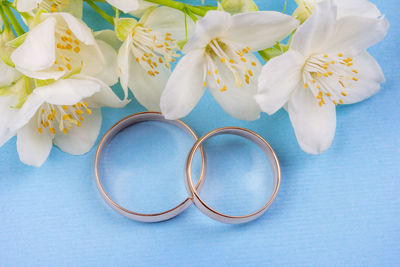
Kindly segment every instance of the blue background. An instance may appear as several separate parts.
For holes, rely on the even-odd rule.
[[[374,1],[392,24],[388,36],[369,51],[375,56],[385,72],[387,80],[379,94],[362,103],[339,108],[336,138],[330,150],[319,156],[306,155],[298,146],[286,112],[282,111],[270,117],[264,114],[260,120],[251,123],[234,120],[224,113],[207,92],[195,110],[185,120],[200,136],[217,127],[232,125],[249,128],[261,134],[274,148],[281,162],[283,176],[279,195],[269,211],[260,219],[245,225],[225,225],[211,220],[192,207],[173,220],[155,224],[143,224],[126,219],[110,209],[99,196],[94,182],[93,171],[94,148],[84,156],[71,156],[54,147],[47,162],[40,168],[26,166],[19,162],[14,138],[0,149],[0,266],[43,265],[63,266],[80,265],[136,265],[194,266],[245,265],[394,266],[400,264],[400,104],[399,76],[400,60],[398,50],[400,35],[398,12],[400,5],[397,0]],[[184,196],[182,167],[191,139],[167,125],[144,124],[123,132],[106,152],[102,169],[107,190],[130,208],[154,209],[168,207]],[[210,169],[203,196],[222,211],[243,213],[258,207],[263,201],[268,190],[269,169],[259,150],[238,138],[216,139],[207,144],[210,155]],[[118,120],[130,114],[145,110],[134,100],[125,109],[104,109],[101,135]],[[91,9],[85,9],[87,23],[97,29],[108,27]],[[281,11],[284,1],[259,1],[260,9]],[[294,9],[294,1],[289,1],[288,14]]]

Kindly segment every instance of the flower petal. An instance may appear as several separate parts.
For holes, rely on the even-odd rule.
[[[226,112],[235,118],[248,121],[252,121],[258,119],[260,116],[261,111],[259,106],[256,102],[254,97],[257,92],[257,80],[261,71],[260,64],[253,68],[253,74],[254,76],[248,85],[245,81],[241,87],[237,87],[235,83],[235,78],[230,70],[219,61],[215,62],[220,74],[222,83],[219,86],[214,78],[209,76],[207,83],[212,94],[216,100]],[[246,57],[248,62],[257,62],[257,58],[252,54],[248,54]],[[226,91],[221,92],[221,86],[223,82],[227,87]]]
[[[372,18],[377,18],[381,16],[382,15],[381,13],[376,6],[376,5],[367,0],[335,0],[334,3],[339,7],[338,14],[338,18],[343,18],[341,17],[352,15],[357,16],[355,15]]]
[[[118,38],[116,35],[115,31],[109,30],[102,30],[94,33],[96,40],[101,40],[112,46],[115,50],[117,50],[121,47],[122,43]]]
[[[9,127],[10,127],[10,121],[11,123],[14,119],[17,112],[17,109],[12,106],[14,106],[18,103],[18,99],[17,95],[7,95],[5,96],[0,96],[0,115],[1,113],[0,120],[0,147],[5,143],[13,136],[15,135],[15,131],[11,131]]]
[[[289,35],[292,31],[296,29],[299,24],[298,20],[287,15],[285,15],[279,12],[269,11],[260,11],[256,12],[249,12],[235,15],[231,18],[233,22],[226,38],[231,40],[244,46],[250,46],[252,51],[257,51],[265,49],[272,46],[277,42],[280,41]]]
[[[152,3],[142,0],[136,0],[139,4],[138,8],[133,11],[130,11],[129,14],[133,16],[138,18],[142,16],[149,8],[157,6],[157,4]]]
[[[57,18],[59,24],[63,23],[59,20],[61,19],[63,20],[71,31],[76,37],[79,41],[87,45],[96,45],[96,42],[92,31],[83,21],[78,19],[72,15],[68,13],[62,12],[58,12],[60,13],[54,13],[49,15],[49,16],[53,16]]]
[[[328,52],[332,51],[333,52],[339,51],[344,52],[349,52],[355,54],[366,49],[375,44],[385,37],[386,34],[389,27],[389,24],[386,18],[374,19],[357,16],[347,16],[337,21],[335,25],[335,29],[329,41],[325,51]]]
[[[296,32],[293,36],[291,46],[290,44],[290,49],[293,49],[301,53],[305,56],[307,56],[313,53],[321,52],[322,48],[326,47],[326,43],[330,38],[334,29],[335,24],[337,15],[337,8],[333,5],[331,0],[326,0],[317,4],[315,10],[311,16],[298,28]]]
[[[49,133],[45,131],[41,134],[38,132],[36,120],[35,118],[32,118],[26,125],[17,131],[17,149],[20,159],[23,163],[37,167],[40,167],[46,160],[51,150],[52,146],[52,138]]]
[[[178,10],[167,7],[158,7],[153,10],[143,23],[145,27],[151,28],[158,32],[164,33],[170,33],[174,39],[178,40],[182,40],[186,38],[185,18],[185,14]],[[189,17],[187,20],[187,26],[188,36],[190,36],[194,29],[194,23]],[[142,19],[141,21],[138,23],[142,23]]]
[[[38,71],[43,70],[53,65],[55,60],[55,31],[56,19],[50,17],[29,31],[25,40],[23,44],[20,46],[11,54],[11,58],[15,65],[16,69],[24,73],[24,70],[31,71]]]
[[[84,119],[81,127],[73,127],[69,130],[67,134],[58,131],[54,138],[54,144],[60,148],[64,152],[74,155],[81,155],[87,153],[93,146],[96,141],[100,131],[102,121],[102,117],[100,109],[92,109],[91,115],[86,114],[82,115]]]
[[[315,98],[309,89],[304,89],[300,83],[298,88],[294,93],[289,102],[288,108],[289,116],[296,134],[297,139],[300,146],[305,152],[312,154],[318,154],[323,152],[329,148],[334,138],[336,127],[336,112],[335,105],[329,102],[321,107],[318,104]]]
[[[38,7],[42,0],[19,0],[17,1],[16,2],[16,7],[19,12],[29,12]]]
[[[98,108],[101,107],[108,107],[119,108],[123,107],[131,101],[126,99],[122,100],[121,101],[118,97],[109,86],[102,81],[98,79],[89,76],[79,75],[75,75],[71,78],[76,79],[89,80],[93,82],[98,84],[100,86],[100,90],[87,98],[86,99],[87,102],[90,107]]]
[[[106,0],[109,4],[124,12],[124,13],[128,13],[135,10],[139,9],[139,2],[136,0]]]
[[[10,126],[9,126],[11,131],[16,131],[28,124],[28,123],[36,113],[40,106],[44,103],[44,99],[40,96],[34,93],[30,94],[27,99],[23,105],[17,112],[13,121],[10,121]]]
[[[72,76],[71,78],[65,79],[60,80],[52,84],[45,86],[36,88],[31,95],[36,95],[42,99],[46,102],[50,104],[59,105],[73,105],[85,98],[89,97],[93,95],[101,90],[101,84],[97,81],[86,79],[81,79],[80,76],[76,77]]]
[[[129,72],[130,74],[129,67],[129,63],[130,47],[132,39],[131,40],[130,34],[128,37],[123,43],[121,47],[118,52],[117,59],[119,74],[121,87],[123,88],[125,99],[128,97],[128,90]]]
[[[204,18],[198,20],[193,35],[186,44],[183,49],[183,53],[187,53],[196,49],[203,48],[213,39],[226,36],[227,32],[231,27],[232,23],[232,17],[229,13],[222,11],[208,11]]]
[[[276,112],[288,101],[290,96],[296,87],[300,82],[302,78],[301,77],[302,69],[305,63],[305,58],[299,53],[294,50],[290,50],[282,55],[271,59],[263,68],[259,80],[259,87],[256,99],[262,110],[270,115]]]
[[[149,75],[145,69],[137,62],[133,54],[130,52],[129,59],[129,75],[128,86],[131,91],[140,104],[144,106],[147,109],[153,111],[160,111],[160,101],[161,95],[164,89],[171,74],[171,71],[163,64],[159,64],[157,70],[160,74],[153,76]]]
[[[118,81],[118,73],[117,58],[117,54],[113,47],[106,43],[106,42],[99,40],[97,40],[98,45],[104,56],[105,62],[105,67],[102,72],[94,76],[96,77],[104,82],[108,85],[113,85],[117,83]]]
[[[161,102],[160,104],[163,115],[168,119],[172,120],[181,118],[187,115],[196,105],[205,91],[205,87],[203,86],[204,78],[204,50],[199,49],[188,53],[178,63],[166,85],[166,87],[161,97]]]
[[[19,78],[21,77],[21,75],[16,69],[11,67],[6,64],[0,59],[0,74],[1,72],[0,79],[0,87],[8,86],[10,85]]]
[[[354,68],[358,70],[358,81],[353,83],[353,87],[346,89],[347,96],[343,98],[344,104],[351,104],[359,102],[364,100],[372,96],[378,92],[381,88],[380,83],[383,83],[385,80],[384,75],[379,65],[373,57],[366,52],[364,52],[358,56],[354,58]]]

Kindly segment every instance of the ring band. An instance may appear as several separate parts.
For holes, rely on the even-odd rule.
[[[263,214],[269,207],[275,199],[279,189],[281,177],[280,166],[275,153],[269,144],[259,135],[247,129],[235,127],[225,127],[210,132],[196,141],[189,154],[186,163],[186,176],[185,183],[189,194],[195,204],[203,213],[211,218],[224,223],[234,224],[245,223],[254,220]],[[202,143],[214,136],[221,135],[224,134],[228,134],[242,136],[257,144],[262,149],[269,159],[274,175],[274,191],[266,205],[257,211],[251,214],[243,216],[232,216],[221,213],[213,209],[204,202],[200,197],[197,189],[194,187],[192,179],[191,170],[192,162],[196,151],[201,147]]]
[[[112,200],[108,194],[105,191],[101,182],[98,168],[100,157],[104,149],[117,134],[124,129],[130,126],[141,122],[150,121],[160,121],[169,123],[179,127],[185,131],[197,141],[198,137],[190,127],[182,121],[178,120],[166,120],[159,112],[142,112],[127,117],[121,120],[108,130],[101,140],[98,146],[95,157],[94,169],[96,182],[99,191],[104,200],[117,212],[124,216],[137,221],[146,222],[158,222],[170,219],[178,215],[188,208],[192,202],[192,198],[187,198],[177,206],[167,211],[159,213],[149,214],[136,213],[122,207]],[[200,151],[202,163],[201,168],[201,173],[195,189],[199,191],[204,181],[206,166],[205,154],[201,146]]]

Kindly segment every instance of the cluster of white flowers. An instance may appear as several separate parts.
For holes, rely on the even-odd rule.
[[[83,154],[90,150],[98,136],[101,124],[101,107],[124,107],[128,102],[128,90],[147,109],[162,112],[167,119],[176,119],[186,116],[195,106],[208,86],[215,99],[227,113],[236,118],[248,121],[258,119],[262,111],[272,115],[283,106],[288,112],[301,148],[308,153],[321,153],[329,147],[334,137],[336,125],[336,105],[360,102],[376,93],[384,79],[381,68],[365,50],[383,38],[388,28],[388,23],[375,6],[367,0],[297,0],[298,8],[292,16],[272,11],[259,11],[252,0],[222,0],[218,7],[194,6],[171,0],[106,0],[116,10],[115,17],[108,16],[93,0],[83,0],[114,26],[114,30],[94,32],[82,21],[82,0],[17,0],[13,3],[2,1],[0,11],[3,30],[0,37],[0,146],[17,134],[17,149],[22,162],[39,167],[48,157],[53,144],[69,154]],[[20,12],[29,31],[25,33],[11,12],[11,7]],[[119,80],[123,89],[124,99],[118,98],[111,88]],[[254,52],[259,53],[267,62],[264,67]],[[118,17],[121,11],[132,16]],[[288,44],[278,43],[289,36]]]

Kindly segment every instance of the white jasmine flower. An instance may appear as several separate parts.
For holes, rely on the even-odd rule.
[[[91,30],[80,20],[67,13],[55,13],[53,14],[41,14],[43,21],[27,33],[25,41],[12,53],[11,59],[15,65],[16,69],[25,75],[37,79],[52,79],[56,80],[78,70],[83,74],[90,76],[95,76],[103,73],[107,65],[105,60],[116,55],[112,48],[101,50],[109,45],[103,43],[100,48],[98,43],[95,39]],[[114,53],[112,56],[108,53]]]
[[[224,110],[234,117],[245,120],[256,120],[259,116],[260,110],[253,97],[256,93],[257,81],[261,66],[253,52],[267,48],[284,38],[297,27],[298,21],[289,16],[276,12],[261,11],[245,13],[232,16],[228,13],[221,11],[208,11],[206,16],[197,22],[194,34],[188,41],[183,50],[184,56],[178,63],[167,84],[161,99],[161,109],[165,117],[169,119],[177,119],[185,116],[193,109],[203,94],[207,85],[208,85],[214,97]]]
[[[374,4],[367,0],[334,0],[333,3],[337,6],[338,18],[350,15],[355,16],[361,16],[373,18],[377,18],[381,16],[381,13]],[[298,7],[295,11],[293,15],[303,22],[314,12],[316,5],[320,2],[326,0],[296,0]]]
[[[128,101],[121,101],[112,91],[108,86],[99,80],[91,77],[80,75],[74,75],[66,79],[61,79],[49,85],[36,88],[27,98],[23,105],[18,111],[14,119],[10,124],[10,130],[17,133],[17,148],[21,161],[27,164],[35,166],[41,166],[49,155],[53,143],[65,152],[76,155],[83,154],[90,150],[98,136],[102,120],[100,108],[104,106],[111,107],[123,107]]]
[[[304,151],[315,154],[320,153],[328,149],[333,140],[336,126],[336,104],[352,104],[368,98],[380,90],[380,83],[384,82],[384,76],[378,64],[365,50],[383,38],[388,30],[388,23],[385,18],[374,19],[357,16],[347,16],[337,20],[337,10],[330,0],[319,3],[314,13],[294,34],[291,45],[287,53],[272,59],[264,66],[259,81],[259,92],[256,98],[262,109],[269,114],[273,114],[287,103],[287,109],[299,143]]]
[[[159,110],[160,96],[170,75],[171,64],[179,54],[177,54],[178,48],[175,40],[185,39],[185,18],[183,13],[177,10],[165,7],[160,7],[150,11],[142,17],[140,21],[130,18],[123,18],[118,21],[116,29],[117,34],[123,43],[118,53],[118,63],[120,74],[120,79],[121,85],[127,96],[129,88],[140,103],[149,110]],[[188,22],[189,32],[192,25]]]

